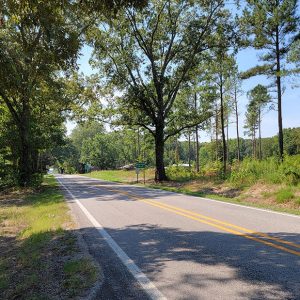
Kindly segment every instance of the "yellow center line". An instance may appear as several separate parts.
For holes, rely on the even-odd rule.
[[[262,239],[257,238],[241,232],[210,222],[187,214],[181,212],[170,208],[165,207],[156,203],[151,202],[147,200],[138,200],[147,204],[158,207],[165,210],[170,211],[178,215],[184,216],[185,217],[211,226],[233,234],[247,238],[272,247],[281,250],[295,255],[300,256],[300,252],[272,243]]]
[[[274,237],[268,235],[260,232],[258,232],[226,222],[222,221],[197,213],[181,208],[171,205],[160,202],[156,200],[149,199],[134,195],[128,192],[113,189],[105,188],[112,192],[116,192],[145,203],[174,213],[196,221],[202,223],[203,223],[230,233],[247,238],[266,245],[295,255],[300,256],[300,252],[272,243],[258,237],[251,236],[256,235],[284,244],[298,248],[300,248],[300,245],[284,240]],[[244,231],[241,232],[230,228],[233,228]],[[223,225],[228,226],[228,227],[221,226]],[[250,234],[245,234],[246,232]]]
[[[171,205],[160,202],[159,201],[145,198],[142,198],[124,191],[114,190],[110,190],[112,191],[122,193],[136,199],[137,200],[146,199],[144,200],[150,201],[154,203],[158,203],[161,205],[192,215],[207,219],[208,220],[221,224],[234,228],[241,230],[254,235],[258,235],[268,239],[273,240],[279,243],[285,244],[296,248],[300,248],[300,245],[275,237],[273,237],[267,234],[260,232],[255,231],[239,226],[226,222],[216,219],[197,213],[181,208]]]
[[[300,248],[300,245],[296,244],[295,243],[280,239],[280,238],[273,237],[267,234],[260,232],[255,231],[239,226],[213,218],[197,213],[187,210],[171,205],[167,204],[154,200],[148,199],[144,199],[155,203],[159,203],[161,205],[180,211],[187,213],[191,215],[198,216],[205,219],[221,224],[234,228],[241,230],[254,235],[258,235],[268,239],[273,240],[280,243],[285,244],[292,246],[296,248]]]

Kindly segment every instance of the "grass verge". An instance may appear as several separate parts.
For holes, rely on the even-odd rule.
[[[137,176],[135,170],[128,170],[130,171],[122,170],[105,170],[101,171],[94,171],[90,173],[84,174],[83,175],[88,177],[100,179],[109,181],[114,182],[127,183],[131,184],[136,183],[137,179]],[[145,177],[146,181],[153,179],[154,175],[154,170],[152,169],[146,169],[145,172]],[[143,180],[143,170],[141,170],[139,176],[139,181],[142,182]]]
[[[73,299],[77,297],[86,295],[97,279],[98,270],[91,259],[87,257],[80,245],[67,205],[54,177],[50,176],[45,176],[43,184],[38,190],[12,190],[0,195],[0,293],[0,299]],[[69,269],[72,264],[83,271],[73,272]]]
[[[276,204],[259,203],[255,202],[255,203],[249,201],[248,202],[246,197],[242,195],[238,197],[227,197],[214,194],[207,194],[203,192],[192,191],[180,188],[166,186],[162,185],[158,185],[148,184],[147,187],[151,188],[164,190],[193,196],[211,199],[213,200],[225,202],[247,206],[271,210],[281,212],[298,215],[300,215],[300,203],[300,199],[296,201],[296,205],[298,204],[299,205],[299,209],[295,208],[284,207],[276,206]]]

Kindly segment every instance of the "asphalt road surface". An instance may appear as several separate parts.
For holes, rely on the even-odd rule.
[[[57,179],[63,185],[64,191],[92,253],[103,267],[105,281],[99,299],[250,299],[300,299],[300,217],[230,204],[212,200],[134,186],[118,184],[74,175],[57,175]]]

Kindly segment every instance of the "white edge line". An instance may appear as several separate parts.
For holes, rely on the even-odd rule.
[[[175,192],[165,190],[157,188],[145,187],[133,185],[129,187],[133,187],[141,189],[147,189],[151,190],[160,191],[167,193],[178,195],[183,195],[185,196],[198,198],[204,200],[223,204],[228,205],[236,206],[244,208],[266,212],[280,215],[289,217],[300,218],[300,216],[292,214],[281,212],[260,208],[244,205],[232,203],[220,200],[211,199],[198,196]],[[92,179],[92,180],[108,182],[113,183],[113,184],[126,187],[127,186],[129,186],[125,184],[121,184],[117,182],[113,182],[106,180],[99,179],[81,175],[76,174],[76,176]]]
[[[80,202],[64,184],[56,177],[57,180],[60,184],[68,193],[80,208],[89,220],[94,226],[107,243],[116,254],[129,271],[133,276],[139,283],[151,299],[156,300],[165,300],[167,299],[156,287],[131,259],[128,256],[113,239],[107,232],[103,227],[90,213]]]

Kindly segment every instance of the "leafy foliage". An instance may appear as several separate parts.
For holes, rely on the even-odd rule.
[[[260,1],[246,0],[246,7],[243,12],[243,16],[240,20],[241,29],[248,36],[248,44],[257,49],[264,49],[265,51],[260,57],[263,64],[254,67],[244,73],[241,77],[246,78],[260,74],[264,74],[273,79],[276,86],[277,97],[278,123],[278,132],[279,155],[282,160],[284,152],[283,137],[282,112],[282,77],[288,75],[293,72],[293,69],[287,69],[285,63],[290,49],[300,37],[299,32],[299,18],[297,15],[297,0],[284,0],[270,1],[266,0]]]
[[[118,124],[136,125],[144,127],[154,136],[156,153],[157,180],[163,180],[167,179],[164,168],[164,143],[170,137],[177,134],[182,130],[203,123],[210,115],[209,111],[200,110],[188,111],[177,108],[184,106],[180,95],[186,86],[199,72],[199,63],[207,57],[207,53],[218,41],[214,39],[219,23],[227,12],[223,9],[224,4],[221,0],[212,2],[202,1],[189,1],[151,0],[146,7],[140,10],[135,10],[128,8],[119,11],[117,20],[106,20],[89,32],[88,37],[94,49],[93,65],[100,68],[101,80],[113,93],[118,90],[118,96],[111,101],[115,118]]]

